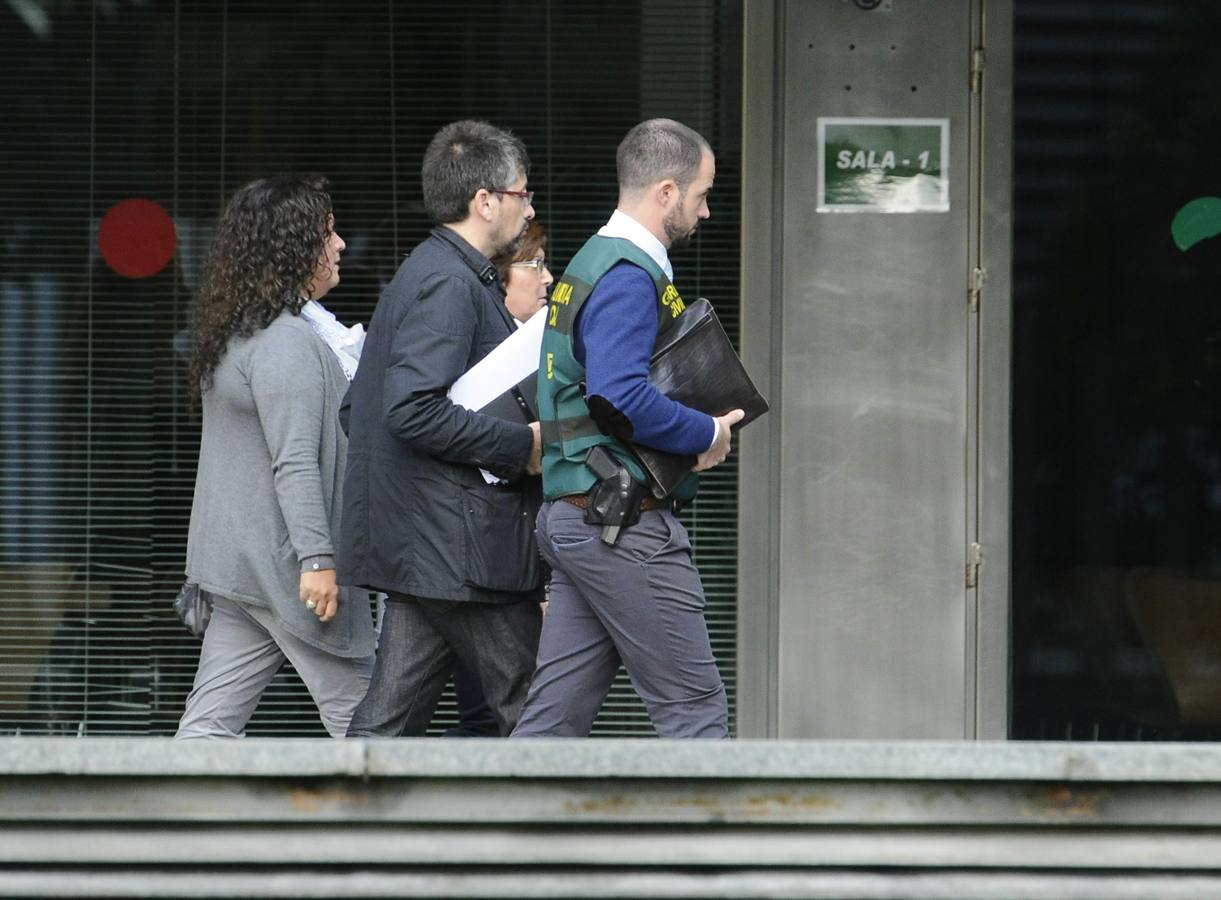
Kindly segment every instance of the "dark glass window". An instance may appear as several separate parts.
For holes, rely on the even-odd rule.
[[[1209,239],[1182,253],[1171,240],[1171,221],[1192,198],[1221,195],[1216,153],[1221,127],[1215,96],[1221,80],[1221,6],[1206,2],[1017,1],[1015,37],[1014,460],[1013,737],[1060,739],[1215,739],[1221,735],[1221,266],[1221,239]]]
[[[342,283],[326,302],[344,321],[368,321],[382,284],[427,230],[418,177],[422,151],[437,127],[455,118],[483,118],[514,129],[530,147],[536,210],[550,233],[549,255],[559,269],[609,214],[615,201],[614,152],[619,138],[641,118],[663,114],[684,120],[707,136],[719,155],[712,219],[675,262],[683,295],[711,297],[732,336],[737,334],[741,41],[740,5],[723,0],[617,4],[483,0],[450,3],[113,0],[109,3],[0,3],[0,68],[5,88],[0,178],[0,732],[171,734],[194,672],[199,644],[178,624],[170,604],[181,577],[199,425],[187,404],[184,377],[193,297],[213,220],[225,195],[250,179],[279,171],[322,171],[332,179],[338,228],[348,242]],[[730,464],[712,472],[698,501],[685,514],[709,598],[709,624],[732,704],[735,693],[736,470]],[[106,257],[98,251],[99,224],[115,205],[135,197],[154,202],[173,222],[177,241],[167,262],[121,232]],[[287,669],[266,694],[250,734],[322,734],[311,701]],[[651,734],[646,715],[621,676],[596,725],[598,734]],[[453,722],[453,702],[447,699],[435,725]]]

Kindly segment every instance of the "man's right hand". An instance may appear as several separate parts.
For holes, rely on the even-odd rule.
[[[699,472],[712,468],[724,461],[731,449],[731,426],[743,419],[745,415],[743,409],[736,409],[716,418],[718,426],[716,439],[711,447],[706,451],[698,456],[693,471]]]
[[[528,423],[533,435],[533,444],[529,458],[526,465],[526,473],[529,475],[537,475],[541,473],[541,452],[542,448],[541,439],[541,427],[539,421]]]

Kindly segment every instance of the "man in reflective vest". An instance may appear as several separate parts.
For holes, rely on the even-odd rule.
[[[705,599],[684,526],[674,517],[674,502],[691,499],[699,484],[695,473],[722,463],[730,449],[731,426],[743,417],[738,409],[716,419],[668,399],[648,384],[649,359],[656,339],[686,308],[673,284],[668,249],[689,239],[709,213],[707,199],[715,177],[715,159],[709,144],[697,133],[674,120],[654,119],[635,126],[617,148],[619,202],[608,223],[579,250],[552,293],[540,364],[539,387],[544,503],[537,520],[539,549],[552,568],[550,601],[539,646],[538,665],[514,736],[586,736],[622,662],[661,737],[723,738],[728,735],[726,694],[713,657],[704,614]],[[643,472],[627,446],[629,442],[697,458],[692,474],[667,497],[657,499],[645,489]]]

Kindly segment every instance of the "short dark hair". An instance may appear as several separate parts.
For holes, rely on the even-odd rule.
[[[711,147],[703,137],[692,129],[672,119],[658,118],[644,121],[632,128],[619,145],[616,158],[620,194],[629,194],[646,188],[664,179],[673,179],[683,192],[697,176],[704,152],[711,154]]]
[[[424,205],[432,220],[439,224],[457,223],[468,218],[470,201],[478,190],[506,188],[529,171],[529,159],[523,142],[509,132],[482,121],[462,120],[447,124],[437,132],[426,149],[421,169]]]

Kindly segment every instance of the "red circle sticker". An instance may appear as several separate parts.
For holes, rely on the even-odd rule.
[[[160,204],[142,198],[129,198],[116,203],[103,215],[98,230],[98,246],[102,257],[110,268],[120,275],[133,279],[150,277],[163,270],[172,257],[176,246],[176,232],[172,218]]]

